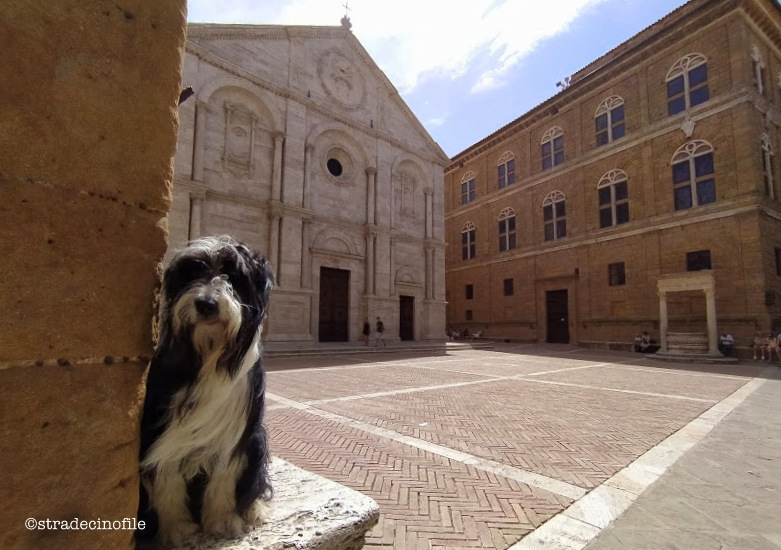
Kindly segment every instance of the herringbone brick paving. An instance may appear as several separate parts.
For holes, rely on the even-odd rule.
[[[521,380],[503,380],[484,384],[362,400],[320,404],[319,408],[427,441],[514,466],[586,488],[592,488],[603,482],[656,443],[678,429],[715,403],[668,400],[661,407],[660,398],[531,383]]]
[[[419,449],[384,439],[366,432],[292,410],[275,410],[270,412],[267,420],[274,454],[308,470],[324,476],[369,495],[380,504],[381,520],[367,538],[367,548],[506,548],[534,528],[569,505],[570,499],[477,469]]]
[[[274,392],[285,397],[305,401],[409,388],[432,386],[457,382],[479,381],[483,376],[466,373],[455,373],[424,369],[414,369],[401,365],[364,365],[352,366],[341,369],[317,369],[289,372],[272,372],[268,374],[270,384],[273,384]],[[400,369],[410,369],[404,376],[400,376]]]
[[[368,494],[380,504],[381,520],[366,540],[368,549],[417,549],[506,548],[568,505],[570,499],[454,460],[423,448],[394,441],[371,432],[374,426],[591,489],[746,382],[751,370],[712,369],[731,377],[712,377],[703,369],[665,369],[623,365],[607,368],[597,364],[611,355],[579,354],[579,358],[527,356],[487,352],[465,352],[454,356],[388,361],[380,365],[269,373],[269,392],[368,424],[367,430],[274,404],[267,416],[273,453],[299,466]],[[698,381],[690,383],[682,374],[688,372]],[[588,388],[558,384],[576,381]],[[526,378],[531,373],[550,373]],[[626,355],[612,358],[625,361]]]

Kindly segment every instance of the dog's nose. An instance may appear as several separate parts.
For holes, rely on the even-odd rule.
[[[196,311],[203,317],[207,318],[211,317],[215,315],[219,312],[219,307],[218,303],[215,298],[207,297],[197,298],[195,302]]]

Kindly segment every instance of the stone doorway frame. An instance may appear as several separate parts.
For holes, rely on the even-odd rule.
[[[721,355],[718,349],[718,339],[715,297],[715,282],[712,270],[702,270],[702,271],[682,273],[659,276],[657,283],[657,290],[659,298],[660,320],[660,333],[661,347],[660,352],[668,354],[667,332],[668,334],[667,293],[674,292],[702,290],[705,294],[706,304],[706,312],[709,355]]]

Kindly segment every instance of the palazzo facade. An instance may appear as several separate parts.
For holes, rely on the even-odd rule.
[[[267,341],[313,342],[359,340],[364,317],[383,319],[388,339],[443,340],[445,319],[443,170],[449,161],[349,29],[349,19],[339,27],[272,26],[189,24],[182,85],[194,88],[195,95],[180,106],[180,126],[169,228],[169,256],[193,237],[228,233],[268,256],[276,276],[267,330]]]
[[[624,347],[643,329],[658,340],[666,330],[707,333],[731,331],[739,346],[749,346],[755,330],[781,327],[781,180],[774,152],[781,149],[781,7],[773,0],[692,0],[571,76],[561,92],[454,157],[445,172],[447,323],[455,329],[483,330],[486,336],[526,341],[569,343],[595,347]]]

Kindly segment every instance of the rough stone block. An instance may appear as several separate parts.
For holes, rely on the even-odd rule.
[[[269,470],[275,492],[270,514],[265,524],[249,533],[243,538],[230,541],[217,541],[198,536],[187,543],[186,550],[250,550],[254,549],[275,550],[294,548],[301,550],[360,550],[364,545],[366,533],[377,523],[380,509],[374,500],[354,490],[299,468],[281,459],[274,459]]]
[[[17,237],[0,240],[0,254],[6,267],[0,282],[0,298],[4,312],[0,319],[0,361],[93,358],[149,355],[152,350],[153,295],[158,283],[157,267],[166,247],[165,228],[161,224],[161,214],[67,189],[50,187],[33,181],[11,178],[0,174],[0,233]]]
[[[14,77],[3,79],[3,93],[0,99],[0,165],[5,173],[92,192],[161,211],[168,210],[168,193],[161,193],[161,180],[171,180],[173,154],[176,146],[177,102],[180,90],[180,51],[184,45],[185,2],[149,2],[142,0],[126,0],[120,4],[100,2],[88,5],[70,1],[47,3],[12,0],[5,2],[0,17],[0,50],[18,53],[0,56],[0,74]]]
[[[135,517],[137,505],[138,416],[142,401],[141,384],[146,363],[122,363],[112,365],[96,364],[69,366],[12,367],[0,370],[0,387],[4,388],[0,406],[0,468],[4,474],[0,489],[0,547],[19,549],[64,548],[130,548],[133,530],[30,530],[25,527],[25,520],[116,520]]]

